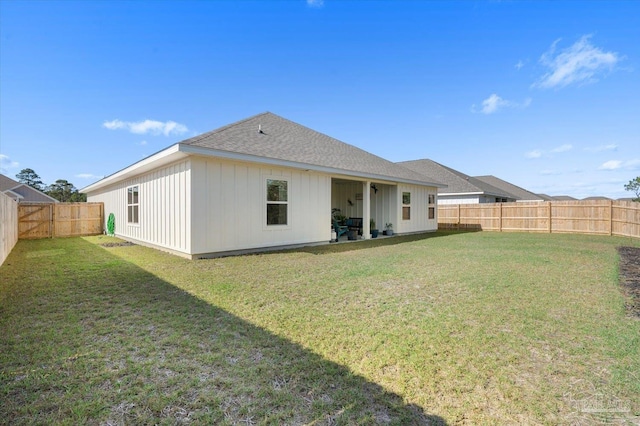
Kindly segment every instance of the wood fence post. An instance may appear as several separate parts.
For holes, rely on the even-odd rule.
[[[55,223],[56,211],[55,204],[50,204],[50,233],[49,237],[53,239],[55,232]]]
[[[613,235],[613,200],[610,200],[609,217],[609,234],[610,236]]]
[[[551,233],[552,233],[552,205],[550,200],[548,203],[548,232]]]
[[[500,205],[499,214],[499,232],[502,232],[502,224],[503,210],[503,206],[502,202],[498,205]]]

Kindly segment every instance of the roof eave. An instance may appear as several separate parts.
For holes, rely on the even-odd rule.
[[[161,166],[171,163],[187,156],[187,154],[180,152],[180,144],[175,144],[167,148],[143,159],[100,180],[81,189],[79,192],[86,193],[92,192],[118,182]]]
[[[229,159],[232,160],[286,167],[313,171],[336,175],[346,176],[363,179],[411,184],[440,188],[444,188],[447,186],[440,183],[403,178],[341,169],[291,161],[240,153],[177,143],[102,179],[81,189],[80,192],[87,193],[98,190],[139,174],[186,157],[190,155],[197,155]]]
[[[513,196],[510,196],[502,194],[494,194],[482,191],[483,192],[469,192],[447,193],[439,193],[438,195],[439,197],[448,196],[452,196],[471,195],[481,195],[499,197],[503,197],[517,199]]]
[[[390,176],[354,171],[292,161],[272,158],[247,154],[188,145],[180,144],[180,151],[186,153],[196,155],[208,156],[246,162],[266,164],[277,166],[293,168],[332,174],[373,180],[412,184],[441,188],[447,187],[445,185],[434,182],[415,180]]]

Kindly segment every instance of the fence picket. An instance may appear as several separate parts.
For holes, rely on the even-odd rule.
[[[640,203],[626,201],[598,200],[596,201],[567,201],[532,203],[447,204],[438,206],[438,224],[440,229],[470,229],[502,231],[563,233],[579,233],[626,236],[640,237]]]
[[[103,203],[19,203],[18,208],[19,239],[35,239],[44,238],[95,235],[103,233]]]

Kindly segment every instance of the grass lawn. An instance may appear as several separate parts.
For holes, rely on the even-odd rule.
[[[617,245],[640,246],[640,241],[614,237],[480,232],[476,233],[439,233],[267,254],[190,261],[140,246],[104,247],[100,244],[118,241],[108,237],[20,241],[0,270],[0,423],[15,424],[312,424],[582,424],[605,420],[638,422],[640,418],[640,322],[625,313],[625,300],[619,289]],[[600,407],[614,412],[589,412]]]

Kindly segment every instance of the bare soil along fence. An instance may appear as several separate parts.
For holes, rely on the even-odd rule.
[[[542,202],[438,205],[438,229],[481,230],[504,232],[509,231],[521,232],[574,233],[640,237],[640,203],[627,201],[598,200],[594,201],[570,201]]]

